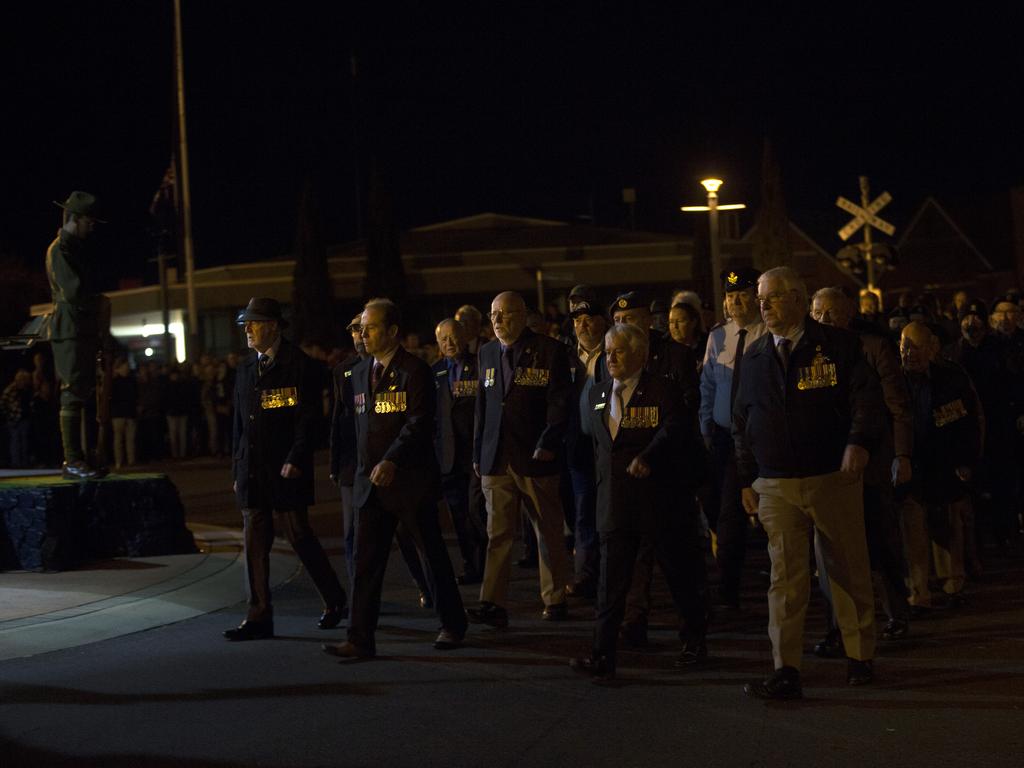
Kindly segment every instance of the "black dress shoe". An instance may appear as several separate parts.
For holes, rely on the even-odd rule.
[[[369,659],[375,656],[375,652],[361,648],[350,642],[346,641],[345,642],[334,644],[323,643],[321,647],[324,653],[346,660]]]
[[[346,605],[342,605],[325,609],[318,621],[317,626],[321,629],[333,629],[337,627],[342,620],[348,618],[348,609]]]
[[[619,635],[624,646],[630,649],[637,650],[646,648],[648,644],[647,627],[646,623],[626,623],[621,626]]]
[[[820,658],[833,659],[845,658],[845,653],[841,633],[837,630],[831,630],[824,638],[814,645],[813,653]]]
[[[223,636],[230,641],[243,641],[274,638],[274,634],[273,621],[253,621],[245,620],[238,627],[227,630],[223,632]]]
[[[892,641],[904,639],[909,634],[909,622],[899,619],[892,619],[884,627],[881,634],[882,639],[888,641]]]
[[[602,655],[594,655],[586,657],[581,657],[570,659],[569,664],[570,668],[577,673],[590,676],[592,681],[596,684],[606,684],[615,681],[615,669],[607,657]]]
[[[433,647],[437,650],[454,650],[461,646],[464,636],[442,627],[434,643]]]
[[[482,579],[480,575],[468,571],[457,577],[457,583],[460,585],[473,585],[481,583]]]
[[[582,580],[566,586],[566,593],[569,597],[587,599],[595,599],[597,588],[592,580]]]
[[[467,618],[471,623],[484,624],[497,628],[506,628],[508,625],[508,617],[506,609],[489,602],[483,601],[477,608],[470,608],[466,610]]]
[[[567,603],[564,602],[551,605],[545,607],[542,613],[542,619],[548,621],[562,621],[567,620],[569,616]]]
[[[752,697],[767,700],[793,700],[802,698],[802,687],[800,681],[799,671],[792,667],[782,667],[765,680],[746,684],[743,692]]]
[[[105,468],[94,468],[84,461],[80,460],[68,463],[64,463],[62,470],[62,478],[70,480],[90,480],[99,479],[106,476],[109,471]]]
[[[870,684],[873,680],[873,662],[870,660],[860,660],[850,659],[848,663],[847,681],[849,685],[853,686]]]
[[[426,592],[420,590],[419,597],[419,604],[421,608],[426,609],[432,609],[434,605],[433,601],[430,595]]]
[[[673,664],[676,668],[685,668],[697,665],[706,661],[708,656],[705,638],[688,640],[677,658]]]

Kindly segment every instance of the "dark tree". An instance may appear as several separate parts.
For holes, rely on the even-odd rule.
[[[790,266],[792,261],[789,244],[789,223],[783,194],[780,168],[773,152],[770,140],[765,136],[763,147],[761,178],[761,200],[755,223],[754,254],[754,266],[761,271],[778,266]]]
[[[379,166],[375,161],[370,170],[368,200],[368,235],[366,277],[364,291],[367,297],[385,296],[398,303],[403,302],[407,294],[406,283],[400,249],[399,233],[394,218],[392,202]]]
[[[293,337],[296,344],[315,344],[327,349],[335,345],[334,333],[332,285],[330,278],[313,183],[308,178],[303,189],[299,206],[294,258],[295,262],[293,278]]]

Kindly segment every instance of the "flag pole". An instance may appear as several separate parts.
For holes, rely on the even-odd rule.
[[[181,0],[174,0],[175,42],[175,61],[179,149],[183,237],[183,245],[185,261],[188,324],[187,335],[186,360],[193,361],[198,351],[198,320],[195,294],[194,275],[194,253],[193,246],[190,186],[185,111],[184,71],[181,18]]]

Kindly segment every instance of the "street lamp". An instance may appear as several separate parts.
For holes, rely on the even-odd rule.
[[[709,215],[712,281],[714,298],[714,309],[716,316],[721,312],[724,298],[720,274],[722,270],[720,247],[720,236],[718,216],[718,210],[737,210],[746,208],[745,204],[729,204],[719,205],[718,200],[718,191],[724,182],[720,179],[708,178],[700,182],[707,192],[708,205],[704,206],[683,206],[679,209],[684,212],[702,212],[707,211]]]

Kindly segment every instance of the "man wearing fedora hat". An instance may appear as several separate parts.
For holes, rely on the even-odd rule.
[[[90,238],[97,223],[106,223],[97,217],[99,204],[95,196],[83,191],[73,191],[64,203],[53,202],[64,210],[62,226],[46,253],[46,267],[53,299],[49,330],[56,372],[60,380],[60,428],[65,460],[62,474],[69,479],[91,479],[102,476],[105,472],[87,462],[81,439],[82,414],[87,410],[94,415],[96,374],[95,360],[102,334],[109,325],[109,307],[96,282]],[[96,427],[95,417],[86,420],[89,445],[95,445]]]
[[[236,379],[233,439],[233,488],[244,519],[244,541],[249,602],[247,617],[239,626],[223,632],[228,641],[242,641],[273,637],[274,631],[269,578],[269,557],[274,537],[274,511],[283,518],[285,534],[314,583],[326,606],[317,626],[326,629],[338,626],[348,599],[308,521],[307,506],[313,502],[313,455],[315,448],[315,426],[319,404],[319,386],[313,361],[280,335],[286,324],[277,301],[269,298],[252,298],[236,320],[244,326],[247,343],[257,354],[240,363]]]

